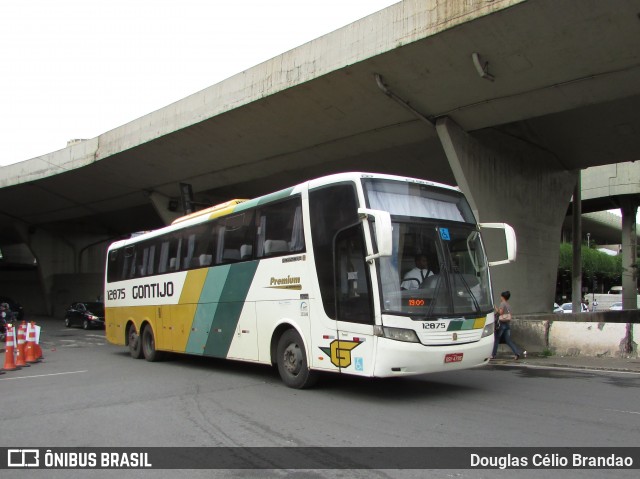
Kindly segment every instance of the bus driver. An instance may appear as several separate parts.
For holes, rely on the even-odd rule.
[[[401,289],[408,290],[419,289],[424,279],[435,274],[428,268],[428,261],[426,255],[422,254],[418,254],[415,258],[415,263],[416,267],[406,273],[401,284]]]

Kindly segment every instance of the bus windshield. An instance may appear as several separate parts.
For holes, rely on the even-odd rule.
[[[387,210],[392,214],[393,234],[393,256],[380,258],[379,267],[383,313],[407,315],[417,320],[448,317],[483,315],[493,310],[487,260],[478,230],[467,202],[461,193],[428,185],[382,180],[364,181],[369,208]]]

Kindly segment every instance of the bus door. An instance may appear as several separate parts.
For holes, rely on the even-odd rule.
[[[341,230],[336,236],[334,247],[335,254],[334,259],[336,310],[338,333],[338,339],[331,357],[333,363],[343,371],[352,374],[368,376],[372,375],[374,365],[375,339],[373,334],[374,312],[372,304],[371,281],[369,270],[365,261],[365,248],[362,223]]]

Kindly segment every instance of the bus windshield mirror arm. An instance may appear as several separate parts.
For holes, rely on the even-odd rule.
[[[362,221],[371,217],[374,221],[374,226],[375,242],[378,252],[369,251],[366,257],[366,261],[370,263],[377,258],[391,256],[393,252],[392,235],[392,226],[390,212],[382,210],[375,210],[364,208],[359,208],[358,213],[359,217]]]

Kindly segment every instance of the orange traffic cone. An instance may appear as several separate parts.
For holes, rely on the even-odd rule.
[[[31,324],[27,324],[27,341],[25,349],[25,361],[29,363],[33,363],[37,362],[36,352],[34,347],[35,343],[35,328]]]
[[[39,344],[39,340],[38,329],[41,327],[36,327],[36,323],[33,321],[31,321],[31,326],[35,329],[36,333],[36,339],[34,344],[35,352],[36,359],[43,359],[43,355],[42,350]]]
[[[16,358],[15,362],[16,366],[21,367],[26,367],[30,366],[25,362],[25,328],[26,324],[22,324],[18,327],[17,334],[17,346],[15,350],[16,352]]]
[[[5,361],[3,369],[8,371],[13,370],[19,369],[15,363],[14,354],[15,344],[14,340],[15,334],[15,329],[11,325],[7,325],[6,339],[5,354]]]

